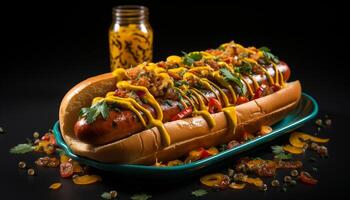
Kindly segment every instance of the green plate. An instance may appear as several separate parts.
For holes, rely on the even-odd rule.
[[[318,112],[318,104],[312,97],[304,93],[303,93],[300,102],[295,110],[278,123],[273,126],[273,132],[267,135],[256,138],[236,147],[232,149],[226,150],[216,155],[191,163],[178,166],[166,167],[159,167],[139,165],[123,164],[113,164],[100,162],[76,155],[72,151],[67,145],[62,138],[59,127],[59,122],[56,122],[53,128],[53,131],[57,141],[57,144],[65,151],[68,156],[77,161],[92,167],[105,171],[111,171],[120,174],[144,177],[171,178],[169,177],[177,178],[186,175],[190,175],[205,169],[211,168],[240,153],[253,148],[263,143],[265,143],[283,134],[294,130],[300,127],[305,123],[314,118]]]

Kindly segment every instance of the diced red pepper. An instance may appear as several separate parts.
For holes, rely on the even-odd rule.
[[[53,134],[50,134],[49,136],[49,140],[48,140],[50,144],[54,145],[55,147],[57,145],[56,140]]]
[[[298,178],[301,182],[312,185],[316,185],[318,181],[312,177],[311,176],[310,174],[304,171],[302,171],[299,176]]]
[[[239,105],[250,101],[249,100],[247,97],[243,96],[239,96],[237,99],[237,100],[236,104]]]
[[[174,121],[185,118],[191,115],[193,111],[194,110],[190,107],[186,108],[171,118],[171,121]]]
[[[203,159],[208,157],[212,155],[208,152],[208,151],[203,148],[202,148],[200,152],[200,159]]]
[[[222,106],[221,104],[217,99],[213,98],[209,98],[208,107],[209,114],[210,113],[212,114],[216,112],[221,112],[222,110]]]
[[[115,91],[114,96],[120,97],[124,97],[126,95],[127,91],[123,90],[117,88]]]
[[[255,92],[254,99],[256,99],[262,97],[267,87],[265,84],[262,84]]]
[[[41,139],[42,140],[49,141],[50,138],[48,134],[46,134],[42,136]]]

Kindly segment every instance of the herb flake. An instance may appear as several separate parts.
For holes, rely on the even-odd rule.
[[[103,119],[107,119],[107,118],[109,115],[109,109],[107,104],[104,100],[93,105],[89,108],[82,108],[80,112],[80,116],[85,117],[88,124],[89,124],[95,121],[100,114],[103,118]]]
[[[31,144],[18,144],[18,145],[10,149],[10,153],[15,154],[24,154],[30,152],[31,152],[35,149],[34,148]]]
[[[247,62],[241,62],[243,63],[239,66],[235,68],[235,72],[242,74],[250,74],[252,73],[252,69],[253,67],[251,63]]]
[[[183,61],[184,64],[190,66],[192,66],[195,61],[197,61],[201,60],[203,56],[202,55],[200,52],[192,52],[188,54],[185,52],[181,52],[184,54]]]
[[[202,189],[198,189],[198,190],[193,191],[191,194],[197,197],[200,197],[206,195],[208,192],[206,190]]]
[[[243,85],[240,79],[232,74],[229,70],[225,68],[221,68],[220,71],[221,72],[223,76],[226,81],[230,81],[236,84],[242,89],[243,87]]]
[[[279,63],[279,61],[278,57],[272,54],[270,49],[269,48],[264,46],[264,47],[259,48],[260,51],[262,51],[264,56],[267,60],[272,61],[275,63]]]
[[[292,158],[292,154],[286,153],[288,154],[284,153],[286,152],[284,151],[282,146],[274,145],[276,146],[271,146],[272,151],[275,155],[274,157],[277,159],[283,160],[287,160]]]
[[[147,200],[151,198],[153,196],[143,193],[141,194],[135,194],[132,196],[131,197],[132,200]]]
[[[101,198],[109,200],[112,199],[112,195],[108,192],[105,192],[100,195],[101,197]]]

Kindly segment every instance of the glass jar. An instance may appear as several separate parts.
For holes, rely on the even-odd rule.
[[[109,31],[110,62],[112,71],[118,68],[129,68],[135,66],[140,63],[145,62],[151,62],[153,50],[152,51],[153,39],[153,31],[150,25],[148,20],[148,16],[149,12],[147,7],[141,6],[126,5],[124,6],[118,6],[113,8],[113,21]]]

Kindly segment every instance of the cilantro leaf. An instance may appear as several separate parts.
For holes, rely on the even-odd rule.
[[[192,66],[192,64],[196,61],[197,61],[201,60],[203,56],[202,55],[200,52],[192,52],[188,54],[185,52],[181,52],[184,54],[183,61],[183,62],[185,65]]]
[[[267,52],[270,52],[271,51],[268,47],[264,46],[262,47],[260,47],[259,50]]]
[[[101,198],[109,200],[110,199],[112,199],[112,197],[110,193],[109,192],[105,192],[100,195],[101,197]]]
[[[235,68],[235,72],[242,74],[251,74],[252,72],[252,68],[253,68],[251,63],[247,62],[241,62],[243,63],[239,66]]]
[[[225,49],[226,48],[222,45],[221,45],[216,49],[224,51]]]
[[[274,145],[276,146],[271,146],[272,151],[275,155],[276,154],[284,153],[283,147],[282,146]]]
[[[153,196],[143,193],[141,194],[135,194],[132,196],[131,197],[132,200],[147,200],[151,198]]]
[[[202,189],[200,189],[193,191],[192,194],[193,195],[197,197],[200,197],[206,195],[208,192],[206,190]]]
[[[279,154],[275,155],[276,160],[277,159],[284,160],[288,160],[292,158],[292,154],[280,153],[282,154]]]
[[[109,112],[108,107],[106,102],[102,102],[104,103],[101,103],[101,105],[97,107],[97,111],[100,113],[101,113],[102,116],[105,120],[108,116]]]
[[[285,151],[284,151],[282,146],[274,145],[276,146],[271,146],[272,152],[276,155],[274,156],[276,159],[287,160],[292,158],[292,154],[286,154]]]
[[[107,119],[107,118],[109,114],[109,109],[107,104],[104,100],[93,105],[89,108],[82,108],[80,111],[80,116],[85,117],[88,124],[89,124],[95,121],[100,114],[103,118],[103,119]]]
[[[279,63],[279,60],[277,56],[273,55],[270,51],[270,49],[266,47],[262,47],[258,49],[261,51],[262,51],[265,58],[266,59],[274,62],[275,63]]]
[[[188,54],[189,57],[196,61],[197,61],[201,60],[203,56],[202,55],[200,52],[192,52]]]
[[[10,153],[15,154],[22,154],[30,152],[34,150],[34,147],[30,144],[18,144],[18,145],[10,149]]]
[[[243,86],[243,85],[240,79],[232,74],[229,70],[225,68],[221,68],[220,71],[221,72],[223,76],[226,81],[231,81],[238,85],[241,89]]]

